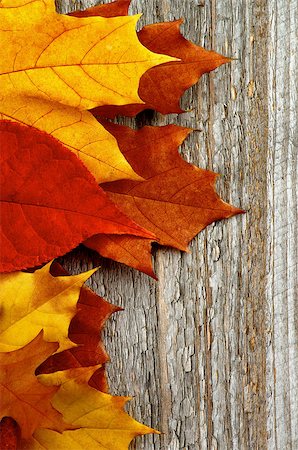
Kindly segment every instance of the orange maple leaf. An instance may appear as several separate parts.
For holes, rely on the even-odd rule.
[[[20,427],[22,438],[29,439],[37,428],[44,427],[61,432],[67,429],[72,429],[75,427],[65,424],[61,415],[51,404],[51,400],[59,388],[54,386],[47,387],[40,383],[35,375],[35,371],[38,366],[58,348],[58,344],[44,342],[42,331],[34,340],[22,348],[11,352],[0,353],[0,417],[10,417],[14,419]]]
[[[215,182],[218,174],[195,167],[183,160],[177,151],[178,147],[190,133],[190,129],[171,125],[164,127],[145,127],[141,130],[135,131],[130,128],[106,122],[102,122],[116,138],[123,153],[132,166],[145,180],[140,182],[122,181],[101,185],[113,201],[130,217],[153,232],[157,237],[159,244],[169,246],[186,251],[189,241],[209,224],[215,221],[233,216],[243,211],[228,204],[221,200],[215,190]],[[136,268],[148,274],[153,275],[151,256],[150,252],[151,246],[150,242],[133,237],[119,237],[97,235],[87,240],[84,244],[97,251],[102,255]]]

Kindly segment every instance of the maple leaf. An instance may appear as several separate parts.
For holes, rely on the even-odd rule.
[[[37,428],[42,427],[46,427],[60,432],[74,427],[64,422],[62,416],[51,404],[51,399],[57,391],[59,387],[51,386],[46,386],[39,382],[34,373],[36,367],[58,348],[58,344],[45,342],[41,332],[35,339],[24,347],[15,351],[4,353],[0,353],[0,417],[10,417],[14,419],[20,427],[22,439],[29,439]]]
[[[78,275],[53,277],[50,273],[51,263],[33,273],[17,272],[6,274],[0,274],[1,291],[0,296],[0,352],[15,350],[27,344],[43,329],[45,341],[58,342],[60,351],[70,348],[76,345],[68,336],[68,330],[71,319],[76,315],[76,307],[83,283],[93,274],[96,269]]]
[[[1,421],[0,422],[0,446],[1,450],[17,450],[18,443],[20,438],[20,430],[17,423],[11,418],[7,417],[3,417]]]
[[[180,59],[179,61],[171,62],[149,69],[141,78],[138,94],[145,104],[134,104],[122,106],[102,106],[94,109],[93,114],[112,118],[118,115],[133,116],[146,109],[153,109],[164,114],[185,112],[180,108],[180,99],[184,92],[198,81],[203,74],[209,72],[230,61],[230,59],[212,51],[208,51],[203,48],[192,43],[182,36],[180,29],[183,19],[175,21],[149,25],[144,27],[138,34],[140,42],[151,51],[162,54],[166,54]],[[108,16],[127,15],[130,1],[121,0],[107,5],[101,5],[71,14],[78,17]]]
[[[185,251],[191,239],[212,222],[238,214],[242,211],[229,205],[221,200],[215,190],[215,182],[217,177],[215,173],[195,167],[182,159],[177,150],[179,146],[192,130],[172,125],[161,127],[148,127],[135,131],[127,127],[104,122],[108,130],[115,135],[121,149],[132,166],[145,180],[141,182],[137,182],[125,180],[102,185],[113,201],[130,217],[156,234],[159,244],[173,247]],[[138,238],[106,236],[97,235],[90,238],[85,242],[87,246],[97,251],[102,255],[132,266],[150,275],[154,274],[150,254],[150,242]],[[156,151],[157,146],[159,150],[157,156]]]
[[[102,256],[124,264],[148,275],[154,279],[157,280],[152,264],[152,246],[153,240],[147,240],[131,236],[127,237],[123,236],[116,236],[99,234],[91,237],[86,242],[85,240],[84,245],[89,248],[98,252]],[[158,243],[162,245],[162,241]]]
[[[0,4],[0,75],[1,97],[0,118],[19,122],[33,126],[54,136],[81,158],[98,181],[109,181],[125,178],[135,179],[136,175],[122,156],[114,139],[86,110],[101,105],[111,104],[122,105],[129,103],[143,103],[137,94],[140,77],[151,67],[172,60],[170,57],[153,53],[140,44],[136,34],[135,27],[139,16],[107,18],[93,17],[82,19],[61,15],[56,12],[54,0],[2,0]]]
[[[88,384],[95,389],[104,393],[109,393],[109,387],[106,370],[105,367],[105,363],[104,365],[98,368],[93,374],[90,379],[89,378]]]
[[[121,234],[126,233],[147,236],[151,235],[125,216],[112,202],[98,185],[95,180],[78,158],[52,137],[33,128],[10,122],[0,122],[1,170],[1,233],[2,247],[0,265],[0,271],[11,271],[39,265],[65,253],[96,232]]]
[[[102,4],[91,7],[81,11],[80,10],[69,13],[70,16],[79,17],[88,17],[99,16],[108,18],[112,17],[123,16],[127,16],[131,0],[117,0],[107,4]]]
[[[60,449],[69,448],[73,450],[79,450],[83,448],[95,450],[127,450],[131,441],[138,435],[157,432],[137,422],[128,415],[123,409],[129,398],[119,397],[114,397],[96,390],[85,384],[95,368],[83,368],[47,375],[38,375],[39,380],[48,386],[58,385],[59,389],[52,400],[53,405],[63,416],[66,421],[79,429],[66,431],[61,434],[54,431],[43,429],[36,430],[32,439],[26,442],[22,442],[22,448],[27,450],[48,449],[56,448]]]
[[[108,356],[104,348],[100,335],[107,319],[115,312],[122,310],[122,308],[112,305],[100,297],[88,288],[83,286],[80,293],[76,314],[70,323],[68,334],[70,340],[79,346],[70,349],[50,356],[38,369],[36,373],[39,374],[65,370],[73,368],[94,366],[99,364],[102,365],[108,361]],[[92,386],[102,391],[106,392],[108,388],[104,372],[104,367],[101,367],[93,374],[89,383]],[[67,273],[58,263],[54,263],[51,267],[51,274],[57,276],[66,275]]]

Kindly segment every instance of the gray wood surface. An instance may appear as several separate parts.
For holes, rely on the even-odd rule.
[[[298,374],[297,223],[297,50],[298,8],[295,0],[132,0],[132,12],[143,12],[142,24],[185,17],[184,33],[189,38],[205,47],[236,58],[231,64],[206,77],[184,97],[183,105],[192,111],[177,117],[141,116],[136,125],[176,123],[202,129],[187,140],[181,151],[186,159],[222,174],[217,187],[224,199],[247,210],[247,215],[212,225],[192,242],[190,255],[164,248],[155,254],[155,266],[159,279],[157,283],[131,269],[103,260],[101,271],[93,278],[92,287],[111,301],[127,308],[108,323],[105,339],[111,358],[108,370],[112,393],[134,397],[128,408],[135,418],[162,431],[163,435],[138,438],[132,448],[178,450],[186,449],[255,450],[259,449],[298,450]],[[74,272],[100,261],[96,256],[77,250],[63,262]],[[86,7],[99,2],[95,0],[58,0],[60,11]]]

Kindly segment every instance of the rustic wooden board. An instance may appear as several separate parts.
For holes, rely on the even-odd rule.
[[[162,431],[163,435],[138,438],[132,448],[178,450],[186,449],[255,450],[259,449],[296,450],[298,446],[298,389],[297,202],[297,77],[298,10],[296,0],[132,0],[132,12],[144,12],[142,23],[185,17],[184,33],[189,39],[237,59],[231,64],[206,77],[184,97],[183,105],[192,110],[178,117],[140,116],[134,125],[175,123],[201,129],[188,139],[182,150],[185,159],[222,174],[217,187],[224,199],[248,210],[247,214],[209,227],[191,245],[191,255],[164,249],[156,253],[155,266],[159,279],[158,283],[134,271],[107,261],[102,261],[103,269],[93,278],[92,286],[100,294],[127,309],[108,323],[105,339],[111,358],[108,370],[112,393],[134,396],[128,409],[138,419]],[[64,260],[69,269],[77,271],[99,262],[98,257],[78,250]],[[95,0],[57,0],[60,11],[86,7],[99,2]]]

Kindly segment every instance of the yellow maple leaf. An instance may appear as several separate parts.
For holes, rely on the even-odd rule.
[[[49,342],[59,342],[59,352],[76,346],[68,337],[68,330],[70,322],[76,313],[76,305],[78,301],[81,287],[88,278],[93,274],[96,269],[78,275],[54,277],[49,273],[51,262],[41,269],[33,273],[17,272],[0,275],[0,282],[1,286],[0,295],[0,351],[5,352],[18,349],[29,343],[43,328],[44,332],[44,339]]]
[[[89,368],[82,368],[38,376],[39,380],[48,387],[55,386],[61,386],[52,399],[53,407],[62,414],[65,421],[78,429],[65,431],[61,433],[46,429],[38,429],[30,440],[22,443],[22,448],[28,450],[55,449],[64,449],[68,448],[72,450],[90,449],[95,450],[127,450],[130,443],[136,436],[144,434],[157,433],[156,431],[139,423],[130,417],[123,409],[129,398],[121,397],[116,397],[97,391],[86,384],[91,375],[99,366]]]
[[[139,81],[143,74],[152,67],[176,59],[164,55],[156,54],[148,50],[139,42],[135,28],[139,16],[108,18],[97,17],[77,18],[58,14],[55,10],[54,0],[1,0],[0,5],[0,93],[1,105],[0,118],[17,121],[40,129],[54,136],[78,155],[84,162],[99,182],[112,181],[123,178],[139,178],[131,168],[119,150],[116,140],[105,130],[87,110],[102,105],[123,105],[133,103],[143,103],[138,94]]]

